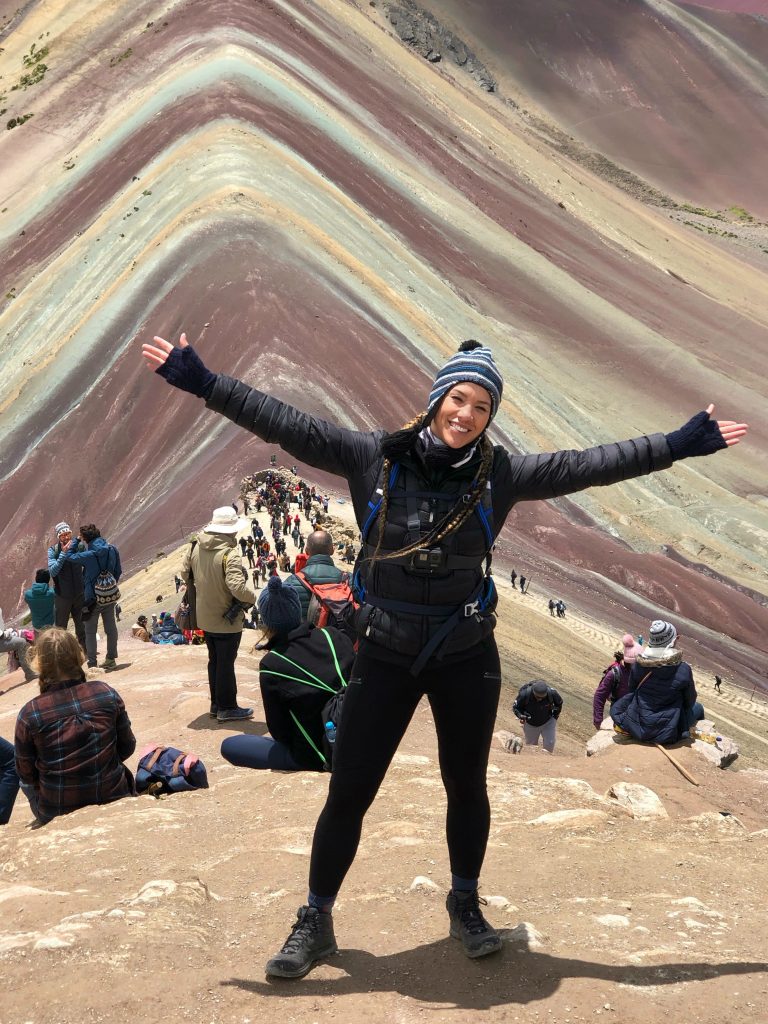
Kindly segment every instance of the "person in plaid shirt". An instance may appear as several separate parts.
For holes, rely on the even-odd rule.
[[[45,823],[60,815],[90,804],[104,804],[134,793],[133,777],[123,762],[134,753],[136,742],[124,704],[119,694],[104,682],[86,679],[83,669],[83,652],[75,636],[64,629],[53,627],[41,633],[32,658],[39,676],[40,695],[27,702],[18,713],[15,736],[16,767],[21,782],[33,787],[37,806],[33,807],[40,821]]]

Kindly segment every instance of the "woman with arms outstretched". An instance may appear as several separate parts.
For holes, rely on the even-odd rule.
[[[451,935],[461,941],[466,955],[477,958],[501,949],[501,938],[483,916],[478,887],[490,826],[486,771],[501,684],[500,660],[494,638],[496,595],[490,568],[491,548],[512,506],[519,501],[552,498],[666,469],[677,459],[708,454],[737,443],[748,428],[743,424],[711,420],[712,405],[673,434],[656,434],[584,450],[516,456],[489,441],[486,430],[499,409],[504,384],[490,350],[473,341],[465,342],[437,373],[424,411],[395,433],[350,431],[316,418],[225,375],[209,372],[182,334],[178,347],[158,337],[142,351],[149,366],[173,385],[206,400],[206,406],[309,465],[346,478],[363,540],[354,577],[361,605],[357,625],[360,642],[338,734],[327,801],[314,830],[308,897],[281,951],[266,964],[268,976],[298,978],[337,949],[330,911],[355,856],[364,818],[423,694],[429,698],[438,738],[440,767],[447,796],[447,839],[453,883],[446,899]]]

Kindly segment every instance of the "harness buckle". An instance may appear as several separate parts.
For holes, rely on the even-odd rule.
[[[464,605],[464,617],[468,618],[474,615],[479,613],[480,609],[480,604],[479,599],[475,599],[475,600]]]

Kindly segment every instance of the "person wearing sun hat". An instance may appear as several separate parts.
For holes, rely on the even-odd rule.
[[[677,742],[687,735],[693,724],[704,717],[704,709],[697,699],[697,693],[690,665],[683,660],[681,650],[677,648],[678,632],[673,624],[661,619],[652,621],[647,646],[638,654],[630,675],[629,692],[611,705],[610,715],[616,725],[637,740],[665,745]]]
[[[208,676],[210,695],[210,715],[223,722],[252,718],[253,708],[238,707],[235,663],[242,636],[243,614],[236,614],[226,617],[235,599],[248,608],[256,601],[256,595],[239,557],[235,557],[236,537],[239,527],[239,517],[230,504],[214,510],[210,521],[190,544],[184,555],[181,572],[188,594],[191,579],[195,589],[197,628],[204,630],[208,656]]]
[[[499,653],[494,638],[497,598],[490,569],[491,549],[513,506],[519,502],[556,498],[594,486],[621,482],[670,467],[677,459],[707,454],[737,443],[747,430],[745,424],[713,421],[711,405],[678,430],[576,450],[519,455],[491,442],[488,428],[503,409],[503,377],[491,349],[471,339],[438,365],[422,411],[397,431],[348,429],[304,412],[238,380],[209,370],[182,334],[178,347],[159,337],[142,348],[147,365],[172,385],[204,399],[206,406],[308,465],[346,479],[363,541],[353,579],[360,607],[356,614],[359,649],[334,755],[334,766],[326,802],[316,826],[310,863],[309,892],[283,948],[266,963],[266,975],[296,979],[337,949],[331,909],[357,851],[363,821],[422,695],[429,699],[439,743],[441,772],[447,795],[447,836],[452,884],[446,900],[450,936],[460,941],[465,954],[473,959],[500,951],[503,939],[483,916],[478,884],[490,828],[486,773],[501,685]],[[400,401],[400,380],[369,380],[391,408]]]

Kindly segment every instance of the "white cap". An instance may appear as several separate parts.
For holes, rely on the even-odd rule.
[[[209,533],[228,534],[236,534],[239,528],[239,519],[238,515],[230,505],[215,509],[213,513],[211,522],[205,527],[203,532]]]

